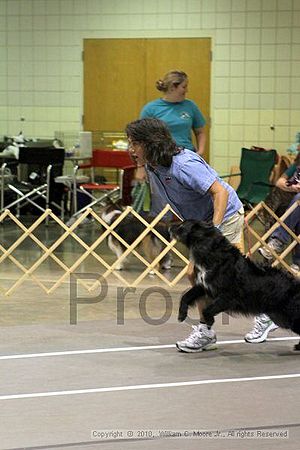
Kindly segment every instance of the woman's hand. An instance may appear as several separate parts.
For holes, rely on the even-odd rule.
[[[289,186],[291,191],[297,193],[299,193],[300,191],[300,183],[299,183]]]

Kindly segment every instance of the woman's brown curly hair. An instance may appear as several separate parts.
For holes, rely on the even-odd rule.
[[[134,143],[138,143],[143,147],[144,153],[144,159],[153,167],[159,165],[167,167],[171,166],[173,155],[177,152],[177,148],[176,144],[173,140],[167,127],[163,121],[153,118],[146,118],[142,119],[136,120],[127,125],[125,131],[129,139]]]

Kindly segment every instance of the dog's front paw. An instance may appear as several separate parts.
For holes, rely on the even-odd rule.
[[[181,306],[179,310],[178,316],[178,320],[179,322],[183,322],[186,319],[188,310],[187,307],[183,307]]]
[[[214,321],[214,316],[209,315],[211,314],[206,313],[205,309],[202,313],[206,324],[210,327],[214,324],[215,320]]]

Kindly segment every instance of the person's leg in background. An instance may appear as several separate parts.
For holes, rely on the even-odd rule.
[[[270,247],[275,251],[279,253],[283,251],[284,246],[290,241],[291,237],[289,233],[280,225],[272,234],[267,242]],[[299,206],[293,210],[291,214],[286,218],[285,223],[289,228],[297,234],[297,229],[299,229],[300,215],[300,208]],[[259,251],[264,258],[270,261],[274,260],[271,252],[265,247],[260,247]],[[291,207],[295,202],[300,200],[300,193],[294,196],[287,209]]]
[[[297,244],[294,248],[293,250],[292,259],[293,264],[291,266],[292,270],[297,273],[299,273],[300,269],[300,244]],[[299,213],[299,220],[295,228],[295,234],[298,236],[300,236],[300,210]],[[300,209],[300,208],[296,208],[299,209]]]
[[[263,314],[255,318],[253,329],[245,335],[245,341],[251,343],[260,343],[265,341],[270,331],[275,331],[278,327],[267,315]],[[290,234],[280,225],[272,234],[267,244],[275,251],[280,253],[283,249],[284,245],[288,243],[290,239]],[[299,235],[300,231],[300,207],[298,207],[286,218],[285,223],[295,234]],[[294,250],[293,255],[293,263],[291,267],[297,273],[300,269],[300,245],[297,245]],[[267,260],[272,261],[273,257],[272,253],[266,248],[260,248],[260,252]],[[297,200],[300,200],[300,194],[296,194],[290,203],[288,208],[292,206]]]

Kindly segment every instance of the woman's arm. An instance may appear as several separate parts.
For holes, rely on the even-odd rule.
[[[215,225],[219,225],[222,223],[225,213],[227,206],[229,194],[227,190],[217,181],[215,181],[211,186],[208,192],[212,195],[213,199],[214,210],[213,219],[213,224]]]
[[[197,153],[202,156],[203,155],[205,151],[206,135],[203,127],[198,127],[200,128],[194,128],[193,131],[196,139],[197,149]]]
[[[276,183],[276,187],[277,187],[284,191],[289,192],[294,192],[296,193],[300,192],[300,184],[297,184],[288,186],[287,187],[286,182],[288,178],[286,174],[282,174],[280,178],[278,179]]]
[[[210,188],[209,191],[213,198],[214,209],[213,220],[213,224],[216,226],[221,224],[223,220],[227,205],[229,193],[219,182],[215,181]],[[195,284],[194,263],[190,261],[188,266],[187,273],[188,279],[193,286]]]

